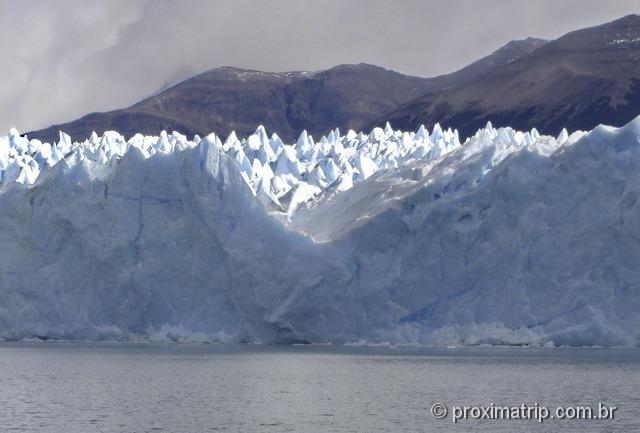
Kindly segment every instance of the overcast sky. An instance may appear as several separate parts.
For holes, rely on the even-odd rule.
[[[510,40],[530,36],[553,38],[575,29],[605,22],[640,10],[640,0],[271,0],[189,0],[185,1],[111,0],[0,0],[0,50],[2,54],[0,81],[0,132],[5,133],[11,125],[26,131],[73,119],[88,113],[127,106],[167,85],[208,69],[224,65],[271,71],[316,70],[344,63],[367,62],[412,75],[431,76],[452,71],[492,51]]]

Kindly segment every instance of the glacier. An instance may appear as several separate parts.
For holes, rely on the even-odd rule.
[[[178,133],[126,138],[113,131],[76,143],[65,133],[53,144],[28,139],[12,129],[0,142],[0,339],[51,339],[351,343],[355,342],[442,345],[484,344],[638,346],[640,335],[640,117],[620,129],[601,125],[590,132],[563,132],[557,137],[487,126],[462,142],[457,132],[439,127],[407,132],[376,128],[368,134],[335,130],[316,141],[304,131],[296,143],[286,144],[260,126],[250,137],[186,137]]]

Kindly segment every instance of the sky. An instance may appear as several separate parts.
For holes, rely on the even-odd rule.
[[[640,12],[640,0],[271,0],[29,0],[0,0],[0,51],[2,56],[0,80],[0,135],[13,126],[24,132],[75,119],[87,113],[125,107],[168,86],[205,70],[226,65],[267,71],[316,70],[340,64],[366,62],[407,74],[429,77],[453,71],[489,53],[511,40],[529,37],[556,38],[569,31],[606,22],[628,14]]]

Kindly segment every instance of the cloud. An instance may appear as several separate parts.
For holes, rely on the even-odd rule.
[[[0,49],[3,54],[0,84],[0,131],[6,131],[11,125],[25,131],[73,119],[90,112],[107,110],[129,105],[165,86],[207,69],[224,65],[273,71],[321,69],[342,63],[369,62],[409,74],[430,76],[454,70],[492,51],[509,40],[529,36],[556,37],[570,30],[611,20],[637,9],[637,0],[608,3],[592,0],[539,1],[473,0],[449,1],[389,0],[188,0],[184,1],[110,0],[45,0],[24,2],[0,0],[0,12],[4,25],[0,27]]]

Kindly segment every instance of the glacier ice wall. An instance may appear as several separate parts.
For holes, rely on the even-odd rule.
[[[640,191],[640,118],[622,128],[599,127],[588,133],[561,134],[557,138],[488,125],[461,144],[456,132],[435,127],[431,134],[424,128],[412,133],[375,128],[369,135],[334,131],[317,142],[305,133],[291,146],[261,128],[245,140],[232,134],[223,143],[216,135],[190,140],[176,133],[154,137],[134,136],[128,141],[113,131],[77,144],[64,134],[54,145],[30,140],[12,131],[0,140],[0,246],[0,338],[133,339],[347,342],[357,341],[436,344],[512,344],[637,345],[640,340],[640,234],[638,202]]]

